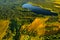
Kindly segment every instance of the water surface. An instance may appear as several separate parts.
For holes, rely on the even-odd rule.
[[[54,13],[49,10],[46,10],[36,6],[34,6],[30,4],[24,4],[23,3],[22,8],[26,8],[37,14],[49,15],[53,16],[57,16],[59,14]]]

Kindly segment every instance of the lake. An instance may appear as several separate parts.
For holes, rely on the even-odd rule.
[[[23,3],[22,8],[30,9],[29,10],[37,14],[47,15],[56,16],[59,14],[55,13],[54,13],[49,10],[46,10],[41,8],[37,6],[33,6],[32,4],[24,4]]]

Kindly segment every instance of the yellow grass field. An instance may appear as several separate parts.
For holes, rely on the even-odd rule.
[[[8,27],[9,23],[9,20],[0,20],[0,40],[3,38],[6,33],[7,30],[9,26]]]

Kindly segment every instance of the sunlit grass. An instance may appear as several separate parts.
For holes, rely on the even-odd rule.
[[[0,39],[3,38],[6,33],[7,29],[9,26],[8,27],[9,23],[9,20],[0,20]]]

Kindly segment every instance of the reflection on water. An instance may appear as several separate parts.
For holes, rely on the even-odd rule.
[[[31,5],[32,4],[25,4],[21,6],[23,7],[21,8],[26,8],[37,14],[49,15],[54,16],[56,16],[59,15],[48,10],[43,9],[39,7]]]

